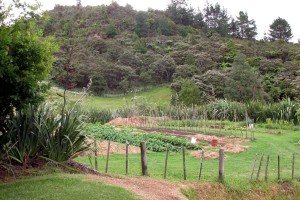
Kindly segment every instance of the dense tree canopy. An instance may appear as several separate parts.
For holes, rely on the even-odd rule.
[[[253,19],[251,20],[248,19],[248,15],[247,12],[240,11],[239,14],[238,18],[237,16],[238,37],[243,39],[244,38],[249,39],[253,38],[257,35],[256,28],[257,30],[255,22]]]
[[[261,82],[257,74],[255,73],[246,60],[246,56],[243,54],[238,53],[236,56],[233,63],[232,70],[225,84],[226,84],[225,91],[225,97],[231,100],[238,101],[246,102],[246,101],[258,99],[259,100],[263,100],[263,94]]]
[[[229,20],[230,18],[225,8],[221,8],[220,4],[217,3],[214,5],[207,3],[206,8],[205,6],[204,11],[205,21],[208,28],[215,31],[219,33],[220,35],[225,36],[229,33]]]
[[[47,79],[52,65],[55,48],[49,41],[47,38],[40,39],[41,33],[36,27],[34,21],[37,16],[31,11],[28,15],[26,14],[13,21],[9,24],[5,23],[6,18],[4,13],[8,11],[8,10],[3,9],[0,14],[1,18],[0,33],[0,111],[0,131],[3,131],[3,122],[7,115],[14,109],[20,109],[29,104],[35,104],[40,101],[46,88],[46,84],[42,81]]]
[[[270,40],[282,40],[287,41],[291,39],[293,37],[291,28],[289,24],[285,19],[278,17],[278,18],[274,20],[272,24],[271,23],[269,32]]]
[[[256,27],[254,19],[249,18],[246,12],[237,13],[235,18],[231,18],[226,9],[218,4],[212,5],[208,3],[202,10],[189,7],[186,1],[171,1],[168,8],[164,11],[150,9],[146,11],[136,11],[129,5],[123,7],[114,2],[110,5],[81,7],[75,6],[57,6],[52,10],[47,12],[50,18],[48,21],[42,20],[38,23],[44,30],[44,36],[54,35],[61,47],[54,64],[54,69],[51,76],[54,81],[61,76],[63,66],[67,59],[75,68],[77,73],[75,79],[77,87],[84,87],[90,78],[94,79],[91,91],[98,95],[109,93],[127,92],[159,84],[172,84],[172,89],[179,94],[184,79],[192,79],[200,90],[201,102],[206,102],[218,98],[225,98],[225,82],[232,78],[230,74],[234,70],[233,63],[237,52],[244,53],[251,70],[260,75],[262,81],[261,88],[266,99],[273,101],[279,101],[286,97],[299,98],[297,82],[298,78],[300,54],[300,45],[279,41],[270,42],[266,40],[259,41],[255,40],[256,32]]]

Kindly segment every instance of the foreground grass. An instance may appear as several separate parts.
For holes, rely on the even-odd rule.
[[[254,176],[254,180],[256,179],[260,156],[264,153],[264,158],[259,180],[264,180],[264,175],[266,164],[266,156],[270,153],[269,171],[268,178],[270,180],[277,180],[277,156],[280,155],[281,167],[281,179],[286,180],[291,180],[292,154],[296,152],[295,169],[295,177],[300,177],[300,158],[298,152],[300,152],[300,145],[297,143],[300,138],[300,133],[297,131],[285,131],[286,134],[277,134],[255,133],[256,140],[244,144],[252,147],[241,153],[226,153],[225,168],[225,179],[228,184],[233,185],[239,185],[240,183],[249,184],[249,178],[253,165],[253,161],[256,154],[258,154]],[[150,177],[163,178],[164,165],[165,159],[165,153],[160,153],[148,152],[147,156],[148,162],[148,169]],[[167,176],[167,180],[183,180],[182,153],[169,153]],[[218,159],[204,159],[201,181],[216,181],[218,177]],[[114,174],[125,175],[125,155],[119,155],[115,154],[110,156],[109,165],[109,173]],[[199,168],[199,159],[188,155],[186,157],[187,175],[187,179],[193,181],[197,180]],[[129,157],[129,176],[139,176],[141,173],[140,158],[140,154],[131,154]],[[99,170],[103,172],[106,158],[105,156],[99,156]],[[90,166],[90,160],[86,157],[81,157],[76,160]],[[260,129],[260,131],[268,131],[264,129]]]
[[[7,200],[16,200],[20,199],[25,200],[42,199],[53,200],[62,199],[66,200],[99,199],[109,199],[114,200],[131,199],[137,199],[133,194],[129,192],[124,189],[117,187],[109,186],[104,184],[99,181],[87,179],[84,175],[69,174],[61,173],[56,173],[54,174],[44,175],[36,177],[28,177],[20,179],[15,182],[7,183],[0,183],[0,199]]]

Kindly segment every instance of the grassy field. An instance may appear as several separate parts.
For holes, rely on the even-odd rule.
[[[105,109],[115,109],[123,107],[127,105],[132,105],[133,103],[133,99],[138,97],[140,102],[141,101],[152,103],[156,103],[158,105],[169,105],[170,99],[171,91],[169,86],[159,86],[161,87],[156,87],[145,91],[134,93],[129,93],[128,95],[112,96],[107,97],[93,96],[88,96],[86,100],[84,100],[84,107],[86,108]],[[53,90],[49,92],[49,100],[52,101],[62,101],[63,99],[57,95],[57,93],[62,94],[62,91],[59,91]],[[67,95],[68,102],[75,101],[77,101],[80,97],[81,99],[81,95],[77,95],[69,92]]]
[[[104,184],[96,180],[89,180],[86,176],[82,175],[59,173],[50,174],[36,177],[32,176],[20,179],[15,182],[8,183],[4,184],[0,184],[0,199],[7,200],[30,200],[39,199],[56,200],[60,199],[69,200],[80,200],[84,199],[88,200],[103,199],[118,200],[127,199],[131,200],[138,199],[131,193],[122,188],[110,186]]]
[[[260,176],[260,180],[263,180],[266,162],[266,157],[270,152],[269,176],[269,180],[277,180],[277,156],[280,155],[281,167],[281,178],[285,180],[291,180],[292,153],[296,153],[295,170],[295,176],[300,178],[300,156],[298,152],[300,152],[300,145],[297,143],[300,138],[300,133],[297,131],[293,131],[281,130],[286,134],[275,134],[257,133],[255,134],[256,140],[244,144],[252,147],[241,153],[226,153],[225,168],[225,182],[236,184],[237,182],[247,184],[249,180],[250,173],[253,165],[253,161],[256,153],[258,154],[258,160],[256,166],[254,179],[256,179],[256,174],[260,157],[263,152],[265,155]],[[148,169],[151,177],[159,178],[159,179],[163,178],[163,174],[165,157],[165,153],[160,153],[148,152],[147,156],[148,162]],[[182,153],[170,153],[169,158],[167,176],[167,180],[183,180],[182,157]],[[218,177],[218,159],[205,159],[203,164],[202,181],[216,181]],[[112,174],[125,175],[125,155],[111,155],[109,162],[109,173]],[[187,179],[191,181],[196,181],[197,179],[199,164],[199,159],[186,155]],[[140,154],[131,154],[129,157],[129,176],[138,176],[141,174],[140,159]],[[106,156],[99,156],[99,170],[103,173],[105,164]],[[80,157],[76,160],[89,165],[91,161],[86,157]],[[268,130],[260,128],[259,131],[266,131]]]

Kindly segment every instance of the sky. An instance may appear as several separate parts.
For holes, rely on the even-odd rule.
[[[231,0],[187,0],[188,4],[197,9],[198,8],[202,11],[207,1],[213,5],[217,2],[223,7],[227,9],[229,15],[235,18],[238,14],[240,10],[248,13],[249,19],[254,19],[257,26],[257,30],[258,34],[257,39],[259,39],[263,37],[264,32],[268,33],[269,27],[272,22],[277,18],[280,17],[288,21],[292,29],[292,32],[294,36],[291,41],[296,42],[300,39],[300,22],[298,22],[300,16],[299,7],[297,3],[299,1],[297,0]],[[127,4],[131,5],[134,9],[146,11],[149,8],[164,10],[166,9],[171,0],[114,0],[120,5],[124,6]],[[56,4],[63,5],[76,5],[77,0],[40,0],[42,6],[42,10],[49,10],[53,9]],[[113,0],[81,0],[83,6],[89,5],[94,6],[105,4],[106,5],[110,4]],[[27,0],[27,3],[35,1],[33,0]],[[3,0],[6,2],[10,2],[12,0]]]

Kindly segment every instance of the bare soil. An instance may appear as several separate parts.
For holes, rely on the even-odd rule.
[[[218,147],[224,147],[225,152],[238,153],[242,152],[251,147],[242,144],[251,140],[237,137],[225,137],[225,135],[221,135],[212,133],[205,133],[197,131],[187,130],[182,130],[167,128],[156,128],[151,126],[156,124],[164,120],[166,121],[170,121],[170,118],[166,117],[132,117],[128,118],[117,118],[112,120],[108,124],[112,125],[123,126],[135,126],[142,130],[153,133],[157,132],[162,133],[173,136],[186,138],[190,139],[193,137],[197,139],[197,142],[201,142],[203,144],[203,148],[205,152],[204,155],[205,158],[210,159],[218,158],[218,148],[212,146],[211,145],[211,140],[217,140],[218,144]],[[200,157],[200,151],[191,152],[192,156]],[[220,126],[212,128],[218,129],[222,129],[223,127]],[[115,129],[121,129],[120,127]],[[136,153],[139,153],[138,149]]]
[[[178,130],[174,129],[158,128],[139,128],[147,132],[158,132],[174,136],[187,138],[191,139],[193,137],[197,139],[197,142],[201,142],[203,144],[203,148],[205,152],[204,154],[204,158],[211,159],[218,158],[218,148],[211,146],[211,141],[213,140],[217,140],[218,142],[218,146],[216,147],[220,147],[222,146],[224,148],[225,152],[235,153],[239,153],[244,151],[249,148],[250,148],[250,146],[246,146],[242,144],[251,140],[237,137],[226,137],[223,135],[216,135],[208,133],[205,134],[194,131]],[[194,156],[199,158],[201,153],[198,151],[194,151],[196,152],[191,152],[191,156]]]
[[[127,145],[119,143],[110,141],[110,154],[125,154],[126,152],[126,146]],[[100,141],[97,141],[97,155],[106,155],[107,153],[108,145],[108,141],[104,140]],[[128,152],[129,154],[140,153],[140,148],[136,146],[129,145]],[[93,150],[89,150],[80,154],[80,156],[86,156],[91,155],[91,156],[95,155],[95,152]]]
[[[184,186],[183,184],[179,183],[172,182],[154,179],[146,177],[123,177],[109,176],[103,175],[99,176],[89,175],[88,177],[89,179],[98,180],[108,184],[124,188],[138,195],[143,199],[148,200],[162,200],[160,199],[169,200],[181,200],[188,199],[184,195],[180,193],[180,188]]]
[[[125,118],[121,118],[119,117],[114,119],[107,123],[108,125],[123,126],[135,126],[140,127],[149,126],[153,126],[157,124],[159,122],[166,121],[164,122],[170,121],[170,118],[168,117],[159,117],[137,116],[132,116],[134,117]]]

